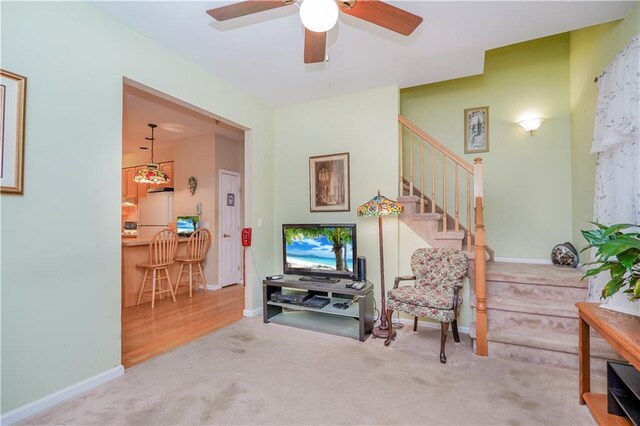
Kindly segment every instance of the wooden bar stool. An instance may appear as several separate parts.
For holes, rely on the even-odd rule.
[[[197,266],[196,274],[199,274],[199,283],[196,283],[196,289],[202,284],[204,291],[207,292],[206,280],[205,280],[201,263],[206,257],[211,241],[211,233],[206,229],[199,229],[193,233],[189,238],[185,257],[177,257],[175,260],[180,263],[180,268],[175,287],[174,293],[177,294],[178,288],[181,284],[187,285],[187,282],[181,282],[184,266],[188,264],[189,272],[189,297],[192,297],[192,291],[194,276],[193,265]]]
[[[178,242],[176,233],[169,229],[165,229],[155,234],[149,244],[149,263],[135,265],[136,267],[145,268],[145,272],[136,305],[140,304],[146,283],[149,279],[152,281],[151,296],[151,308],[155,308],[155,299],[156,295],[161,296],[165,293],[170,292],[173,302],[176,302],[172,284],[167,267],[175,263],[175,258]],[[168,288],[163,290],[162,285],[165,280]]]

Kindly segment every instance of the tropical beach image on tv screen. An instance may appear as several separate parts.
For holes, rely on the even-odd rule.
[[[345,271],[353,272],[352,228],[332,227],[310,227],[296,228],[292,227],[284,229],[286,261],[287,266],[292,272],[296,269],[307,270]]]

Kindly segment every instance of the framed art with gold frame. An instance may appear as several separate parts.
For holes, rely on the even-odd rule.
[[[489,106],[484,106],[482,107],[464,109],[464,150],[465,154],[489,152]]]
[[[25,117],[26,85],[26,77],[21,76],[1,69],[0,95],[0,192],[4,194],[23,194],[24,152]]]
[[[349,152],[329,155],[315,156],[309,158],[310,188],[310,212],[329,212],[350,211],[350,205],[349,160]]]

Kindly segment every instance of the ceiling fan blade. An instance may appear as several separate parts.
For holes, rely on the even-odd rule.
[[[304,64],[315,63],[319,63],[324,62],[325,58],[326,41],[327,33],[325,32],[314,32],[305,28],[305,36],[304,59]]]
[[[423,18],[378,0],[356,0],[350,5],[348,1],[338,3],[341,4],[341,11],[347,14],[383,27],[406,36],[410,35],[422,22]]]
[[[289,5],[294,3],[294,1],[284,0],[250,0],[236,3],[221,7],[208,10],[206,13],[218,21],[224,21],[252,14]]]

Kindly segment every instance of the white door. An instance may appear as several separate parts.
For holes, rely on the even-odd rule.
[[[219,242],[219,281],[221,286],[225,286],[241,282],[241,268],[240,263],[241,253],[240,230],[240,177],[238,173],[222,170],[219,171],[219,230],[218,234]]]

